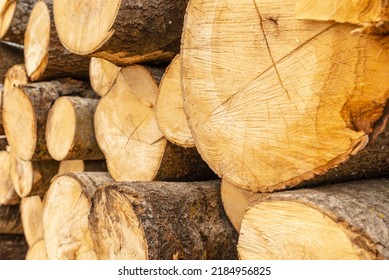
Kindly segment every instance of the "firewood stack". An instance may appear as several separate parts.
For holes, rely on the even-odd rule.
[[[340,1],[244,0],[238,5],[232,0],[151,1],[107,0],[95,1],[79,0],[5,1],[0,3],[0,82],[1,98],[0,149],[0,258],[19,259],[358,259],[389,259],[389,178],[389,129],[388,120],[389,76],[389,8],[379,0]]]

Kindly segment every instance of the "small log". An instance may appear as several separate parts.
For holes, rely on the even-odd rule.
[[[34,243],[28,250],[25,259],[28,260],[48,260],[46,249],[45,241],[42,239]]]
[[[9,41],[23,46],[25,31],[30,14],[34,4],[35,4],[36,0],[2,0],[0,4],[0,39],[4,41]]]
[[[346,0],[341,1],[333,0],[322,1],[318,0],[298,0],[296,7],[296,15],[298,19],[321,20],[333,20],[337,22],[345,23],[346,22],[360,25],[363,26],[355,31],[375,35],[389,35],[389,6],[387,2],[380,0],[360,0],[358,1]]]
[[[50,110],[47,119],[46,130],[45,137],[48,151],[52,158],[59,161],[80,159],[83,160],[100,160],[104,159],[104,155],[101,151],[97,143],[94,130],[94,116],[98,101],[97,99],[74,97],[67,96],[58,98]]]
[[[10,206],[0,205],[0,235],[3,234],[23,234],[23,229],[20,216],[19,207],[17,206]]]
[[[110,62],[104,59],[92,57],[90,61],[89,75],[90,79],[91,86],[96,93],[101,96],[105,96],[110,90],[114,84],[119,73],[121,68]]]
[[[94,197],[89,217],[89,222],[98,259],[141,259],[145,260],[182,259],[237,259],[236,242],[237,234],[226,218],[220,200],[220,181],[176,183],[168,182],[132,182],[111,184],[97,190]]]
[[[48,259],[96,259],[94,247],[90,234],[88,222],[88,216],[91,205],[91,200],[97,187],[112,182],[112,178],[107,173],[101,172],[72,172],[65,175],[61,175],[54,178],[49,190],[46,195],[44,201],[43,218],[44,238],[46,245]]]
[[[23,63],[23,49],[20,47],[8,44],[0,41],[0,55],[1,59],[0,68],[0,83],[3,83],[5,79],[5,76],[8,70],[13,66],[17,64]]]
[[[184,16],[188,0],[172,1],[173,0],[153,2],[143,0],[134,2],[127,0],[103,0],[98,3],[84,0],[68,1],[54,1],[54,16],[56,28],[60,39],[66,48],[72,52],[83,55],[89,55],[103,58],[117,64],[124,65],[146,62],[164,62],[169,61],[180,51],[180,41]]]
[[[210,0],[192,0],[188,6],[181,51],[182,59],[182,80],[184,92],[184,110],[199,152],[215,173],[232,184],[256,192],[268,192],[294,187],[301,182],[322,174],[346,161],[365,147],[381,118],[386,118],[385,108],[389,98],[389,83],[385,83],[389,74],[389,36],[350,36],[350,32],[355,29],[355,25],[330,22],[304,21],[295,18],[296,0],[286,0],[281,3],[273,0],[254,1],[246,0],[237,5],[234,0],[215,3]]]
[[[12,183],[15,191],[19,196],[23,198],[29,196],[33,196],[37,195],[43,197],[48,189],[49,188],[51,179],[57,174],[59,167],[59,162],[53,160],[39,161],[25,161],[21,159],[11,150],[11,164],[10,171]]]
[[[20,203],[20,198],[15,191],[14,187],[12,183],[11,172],[11,156],[9,151],[0,151],[0,205],[16,205]]]
[[[238,251],[241,259],[295,259],[389,259],[389,179],[376,179],[374,180],[357,181],[308,189],[301,189],[270,194],[250,204],[243,218],[238,245]]]
[[[97,141],[106,158],[109,172],[115,181],[139,181],[162,180],[166,181],[195,180],[205,180],[216,177],[199,155],[195,148],[182,148],[168,142],[158,127],[154,109],[158,92],[157,77],[161,77],[163,73],[156,74],[139,65],[134,65],[122,68],[110,92],[100,100],[95,115],[95,131]]]
[[[64,160],[66,161],[61,161],[60,164],[57,175],[61,175],[70,172],[107,172],[107,168],[106,163],[104,160],[96,161],[91,161],[93,160],[88,161],[78,160]]]
[[[73,54],[64,48],[59,39],[55,27],[52,12],[52,0],[47,0],[43,1],[39,1],[34,5],[26,30],[24,44],[24,56],[27,73],[32,81],[50,80],[65,77],[72,77],[78,79],[87,79],[89,70],[89,59],[85,57]]]
[[[39,241],[43,239],[43,206],[42,199],[38,196],[33,196],[29,197],[25,197],[21,200],[20,209],[20,214],[23,227],[24,234],[26,241],[30,248]]]
[[[28,249],[28,247],[23,234],[0,234],[0,260],[24,260]]]
[[[55,100],[62,96],[71,95],[89,97],[96,96],[87,83],[70,79],[62,79],[45,82],[35,83],[17,87],[14,87],[10,90],[4,92],[3,117],[3,121],[8,141],[13,150],[21,159],[26,161],[35,160],[46,160],[51,158],[47,150],[45,139],[45,131],[48,112]]]
[[[181,84],[181,60],[179,55],[177,55],[166,70],[159,86],[159,92],[156,107],[156,114],[158,125],[164,135],[168,140],[176,145],[187,148],[194,147],[195,143],[186,119],[183,106],[183,96]]]

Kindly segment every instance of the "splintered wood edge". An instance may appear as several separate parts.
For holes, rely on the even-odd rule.
[[[62,0],[53,0],[53,10],[56,29],[61,42],[70,51],[77,54],[84,55],[92,53],[98,49],[107,41],[108,41],[114,32],[111,28],[115,22],[122,0],[104,0],[100,1],[84,0],[80,1],[76,0],[60,1]]]
[[[63,175],[54,178],[46,195],[44,201],[43,217],[44,239],[46,244],[47,254],[49,259],[96,259],[94,248],[88,225],[88,216],[90,204],[82,189],[79,181],[72,177]]]
[[[353,241],[353,233],[341,224],[336,222],[324,213],[307,205],[298,202],[288,201],[260,201],[252,204],[245,213],[242,223],[238,245],[238,252],[241,259],[271,259],[275,260],[280,259],[314,259],[331,260],[372,259],[372,254],[364,249],[357,246]]]
[[[32,189],[33,182],[34,176],[34,172],[32,162],[23,160],[19,158],[17,154],[12,150],[10,154],[11,156],[11,162],[10,173],[13,186],[16,193],[21,197],[25,197],[29,195]]]
[[[196,146],[186,119],[183,104],[183,96],[181,84],[181,62],[180,55],[177,55],[172,61],[170,65],[168,66],[160,83],[156,109],[156,115],[158,124],[162,132],[169,141],[179,146],[187,148]]]
[[[109,92],[116,80],[121,68],[110,62],[104,59],[100,58],[92,57],[90,61],[89,69],[89,73],[91,86],[96,93],[101,96],[105,96]]]
[[[66,97],[61,97],[56,100],[54,104],[50,110],[48,115],[46,127],[46,139],[47,147],[48,151],[53,159],[60,161],[65,159],[73,145],[76,131],[76,114],[75,109],[72,102]]]
[[[96,246],[96,252],[99,259],[110,259],[144,260],[148,260],[148,249],[146,237],[141,224],[136,215],[131,203],[131,197],[130,197],[112,189],[105,191],[101,189],[91,211],[90,221],[97,224],[93,228],[93,233]]]
[[[12,87],[11,89],[6,91],[4,95],[3,106],[3,123],[9,144],[12,148],[12,151],[16,153],[20,158],[27,161],[31,159],[35,150],[37,138],[37,126],[35,110],[29,96],[21,89],[17,87]]]
[[[0,0],[0,39],[6,34],[9,28],[13,18],[17,3],[17,1],[4,0]]]
[[[31,12],[25,33],[24,46],[25,67],[28,75],[32,81],[38,80],[46,69],[48,62],[48,57],[50,38],[50,13],[48,8],[45,2],[39,0],[34,6]]]

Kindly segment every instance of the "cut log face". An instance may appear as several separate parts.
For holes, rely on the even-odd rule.
[[[46,127],[46,136],[47,148],[52,158],[59,161],[75,159],[92,160],[100,160],[105,158],[99,147],[96,140],[94,130],[94,114],[98,103],[98,99],[94,99],[75,97],[62,97],[56,100],[48,115]]]
[[[106,59],[118,65],[127,65],[145,62],[170,61],[179,51],[183,20],[187,1],[160,1],[156,2],[119,0],[109,1],[105,0],[98,2],[87,0],[57,1],[53,0],[55,24],[58,34],[64,46],[72,52],[83,55],[90,55]]]
[[[176,183],[166,182],[139,182],[110,184],[96,191],[89,217],[89,221],[96,252],[99,259],[148,259],[152,260],[173,259],[236,259],[236,240],[237,234],[228,221],[223,212],[219,195],[220,189],[220,181]]]
[[[264,196],[250,205],[243,218],[238,247],[239,255],[241,259],[346,259],[389,259],[389,209],[388,204],[389,179],[377,179],[375,180],[357,181],[329,186],[281,192]]]
[[[45,241],[42,239],[34,243],[28,250],[25,259],[28,260],[48,260],[46,249]]]
[[[37,242],[43,239],[43,206],[42,199],[38,196],[32,196],[30,197],[26,197],[22,199],[20,206],[20,212],[23,229],[27,244],[31,247]]]
[[[14,187],[12,183],[11,174],[11,156],[9,152],[7,151],[0,151],[0,205],[15,205],[20,203],[20,198],[15,191]]]
[[[94,248],[90,233],[88,222],[88,216],[90,208],[90,200],[98,186],[103,185],[113,181],[107,173],[98,172],[84,173],[74,173],[74,172],[56,177],[52,182],[51,186],[44,199],[43,221],[44,233],[44,239],[46,244],[47,254],[49,259],[96,259]]]
[[[110,90],[114,84],[119,73],[121,68],[110,62],[104,59],[92,57],[90,61],[89,71],[90,81],[92,87],[95,92],[101,96],[105,96]]]
[[[159,91],[156,109],[156,114],[159,127],[166,138],[171,142],[182,147],[194,147],[195,145],[191,132],[188,126],[183,106],[183,100],[181,82],[181,60],[179,55],[177,55],[166,70],[159,87]]]
[[[295,1],[285,1],[281,4],[273,0],[257,2],[250,0],[241,2],[238,8],[233,0],[217,3],[206,0],[197,0],[189,4],[184,31],[182,52],[183,68],[184,107],[197,148],[204,159],[217,174],[235,185],[254,191],[272,191],[290,187],[317,174],[321,174],[345,161],[364,147],[374,126],[383,114],[389,93],[387,79],[389,71],[387,44],[389,37],[353,36],[349,33],[356,27],[329,22],[305,22],[294,18]]]
[[[4,38],[3,37],[6,33],[10,25],[13,18],[17,3],[17,1],[7,0],[1,0],[0,3],[0,38]]]

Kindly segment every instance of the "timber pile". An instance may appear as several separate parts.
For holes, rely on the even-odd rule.
[[[242,0],[238,5],[232,0],[128,1],[46,0],[0,1],[0,85],[1,98],[0,141],[0,246],[1,258],[54,259],[246,259],[389,259],[388,180],[383,178],[389,175],[389,86],[387,79],[389,72],[389,9],[385,1],[372,0],[344,1]]]

